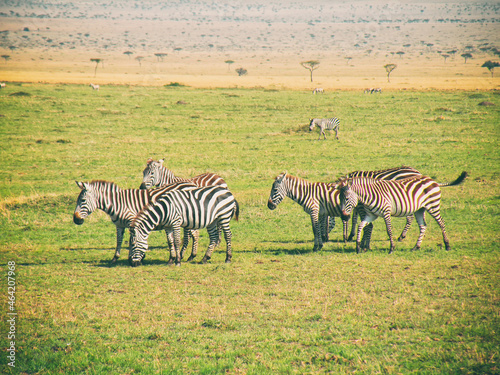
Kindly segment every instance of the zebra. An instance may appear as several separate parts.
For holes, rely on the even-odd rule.
[[[125,229],[129,227],[136,215],[147,205],[153,202],[160,196],[173,189],[183,189],[194,188],[197,186],[187,182],[180,184],[170,185],[160,188],[148,190],[134,189],[121,189],[115,184],[111,182],[99,180],[94,180],[91,182],[75,182],[81,191],[78,197],[73,217],[74,224],[82,225],[87,217],[97,209],[100,209],[109,215],[116,228],[116,232],[117,236],[115,254],[111,262],[114,263],[119,259],[120,255]],[[195,256],[197,252],[199,231],[185,231],[184,236],[184,242],[183,246],[187,247],[190,238],[193,238],[192,253],[191,257]],[[173,241],[167,237],[170,249]]]
[[[370,177],[375,179],[390,180],[399,180],[416,176],[421,176],[421,173],[417,169],[402,165],[404,166],[390,168],[388,169],[372,171],[357,171],[351,172],[341,179],[357,177]],[[352,228],[347,241],[351,241],[354,237],[358,214],[362,217],[364,214],[363,205],[358,205],[354,211],[352,222]],[[365,243],[363,240],[362,247],[369,250],[371,233],[374,225],[371,223],[367,225],[366,230]],[[413,216],[408,216],[406,219],[406,224],[401,234],[397,240],[402,242],[405,238],[413,220]]]
[[[368,94],[366,93],[371,94],[374,89],[372,88],[368,88],[363,91],[365,92],[363,93]]]
[[[101,86],[97,85],[90,83],[90,88],[91,86],[93,90],[98,91],[99,91],[100,87]]]
[[[173,233],[174,243],[174,251],[170,257],[175,259],[176,265],[180,265],[183,250],[179,251],[180,243],[180,227],[196,230],[207,228],[210,241],[207,251],[201,263],[206,263],[210,258],[219,238],[219,227],[222,228],[226,243],[226,263],[230,263],[232,259],[231,234],[229,223],[233,215],[237,221],[239,217],[239,206],[233,195],[228,189],[218,186],[208,186],[182,190],[173,190],[159,197],[155,202],[148,205],[136,216],[131,225],[131,244],[129,252],[129,264],[134,267],[140,265],[148,248],[147,240],[151,231],[164,229],[169,233]]]
[[[328,227],[334,225],[334,217],[341,217],[343,221],[343,236],[345,241],[347,237],[347,222],[343,216],[340,207],[339,192],[336,188],[335,184],[316,182],[311,182],[291,175],[286,172],[277,176],[272,186],[267,205],[270,210],[274,210],[282,201],[286,197],[288,197],[302,206],[305,212],[310,215],[314,237],[314,244],[313,251],[319,251],[323,246],[323,242],[328,242]],[[328,217],[331,218],[330,222]]]
[[[379,94],[382,93],[382,89],[380,88],[374,88],[373,90],[372,88],[370,94],[379,93]]]
[[[217,185],[224,188],[228,187],[223,178],[213,173],[206,173],[187,179],[175,176],[174,173],[163,165],[165,159],[161,159],[158,161],[154,161],[151,157],[147,161],[147,165],[143,172],[143,181],[139,188],[146,189],[153,187],[153,186],[158,187],[166,184],[170,184],[178,182],[191,182],[200,187],[203,186]]]
[[[318,140],[320,140],[322,135],[324,136],[324,140],[326,140],[326,136],[325,129],[330,131],[334,130],[335,131],[336,139],[339,139],[338,134],[339,127],[340,125],[340,121],[338,118],[334,117],[333,118],[323,119],[313,118],[315,119],[310,119],[310,122],[309,131],[313,130],[315,126],[319,126],[320,132]]]
[[[313,89],[312,93],[315,94],[319,93],[323,94],[324,93],[324,89],[322,88],[316,88],[314,89]]]
[[[380,216],[384,217],[387,231],[390,241],[390,249],[389,254],[393,252],[395,247],[392,234],[391,216],[406,217],[413,214],[418,222],[420,229],[420,233],[413,250],[419,250],[426,230],[425,215],[426,210],[436,220],[441,229],[446,250],[450,250],[449,240],[446,233],[444,221],[440,215],[441,192],[440,187],[454,186],[463,182],[468,174],[464,171],[456,180],[450,183],[438,183],[426,176],[416,176],[401,180],[378,180],[366,177],[357,177],[345,179],[338,186],[340,191],[341,209],[343,215],[348,216],[359,202],[363,204],[366,214],[358,228],[356,247],[357,252],[361,252],[360,240],[361,232],[365,225],[373,221]]]

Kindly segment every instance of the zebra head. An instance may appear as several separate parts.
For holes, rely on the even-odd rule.
[[[77,186],[81,189],[81,191],[78,197],[76,207],[74,213],[73,220],[75,224],[79,225],[83,224],[85,218],[89,216],[97,207],[97,201],[93,185],[88,183],[82,182],[76,182]]]
[[[315,119],[310,119],[309,131],[312,131],[316,125]]]
[[[160,184],[161,178],[161,169],[163,166],[164,159],[160,159],[159,161],[155,161],[150,157],[147,161],[147,165],[143,172],[143,180],[141,186],[140,184],[140,189],[148,189],[152,187]]]
[[[268,208],[273,211],[282,201],[286,195],[286,180],[287,172],[284,172],[276,177],[271,189],[270,196],[268,200]]]
[[[339,196],[340,204],[340,208],[343,216],[348,217],[350,216],[354,208],[357,206],[359,199],[356,193],[352,190],[350,185],[351,183],[348,179],[339,184],[338,188],[340,192]]]
[[[131,267],[136,267],[142,264],[142,260],[145,258],[146,252],[148,249],[147,239],[148,238],[144,239],[140,232],[134,224],[131,225],[130,232],[129,255],[128,259]]]

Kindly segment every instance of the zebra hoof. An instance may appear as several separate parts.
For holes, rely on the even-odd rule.
[[[202,264],[206,264],[210,259],[210,257],[205,256],[202,260],[201,262]]]
[[[187,260],[188,262],[193,260],[196,256],[197,255],[191,255]]]
[[[111,261],[112,264],[116,263],[119,258],[116,256],[115,255]]]
[[[227,257],[225,261],[225,263],[231,263],[232,259],[231,257]]]
[[[405,236],[401,236],[398,238],[398,242],[402,242],[405,238]]]

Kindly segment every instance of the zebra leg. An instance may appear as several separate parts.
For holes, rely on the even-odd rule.
[[[176,258],[176,255],[174,243],[174,235],[172,231],[166,229],[165,231],[170,255],[169,259],[167,263],[169,265],[173,264]]]
[[[409,231],[411,224],[413,220],[413,216],[409,216],[407,217],[406,218],[406,224],[401,234],[398,239],[399,242],[403,241],[406,237],[408,231]]]
[[[320,215],[319,218],[321,228],[321,232],[322,242],[324,243],[328,242],[329,238],[329,217],[326,215]]]
[[[201,262],[202,263],[204,264],[208,262],[211,258],[214,249],[219,237],[219,230],[218,225],[217,223],[213,223],[207,227],[207,231],[209,235],[209,245],[206,253]]]
[[[347,243],[347,239],[348,225],[348,220],[342,220],[343,228],[343,239],[344,243]]]
[[[358,214],[356,210],[355,209],[352,215],[352,220],[351,231],[348,238],[347,239],[348,242],[352,241],[356,233],[356,228],[358,216]]]
[[[370,250],[371,234],[372,236],[373,228],[373,223],[368,223],[370,224],[366,225],[363,231],[363,236],[361,242],[361,246],[364,251]]]
[[[180,267],[181,263],[180,251],[181,247],[181,228],[179,224],[178,224],[173,227],[174,246],[175,252],[175,265]]]
[[[121,248],[122,246],[125,229],[126,228],[123,228],[117,227],[116,230],[117,237],[115,253],[114,256],[111,261],[112,263],[116,263],[116,262],[120,256]]]
[[[391,216],[389,211],[385,211],[387,212],[384,212],[384,221],[385,219],[387,233],[389,237],[390,243],[390,247],[389,254],[392,254],[395,247],[392,231],[392,229]]]
[[[356,245],[356,252],[359,254],[361,251],[361,235],[363,228],[369,223],[366,221],[362,220],[360,224],[359,225],[357,234]]]
[[[335,129],[335,133],[337,141],[339,139],[338,134],[338,125]]]
[[[320,224],[318,218],[318,213],[315,209],[311,214],[311,219],[314,236],[314,243],[313,252],[319,251],[323,247]]]
[[[188,260],[189,261],[193,260],[196,257],[198,248],[199,235],[199,231],[197,230],[191,230],[190,232],[193,239],[192,250],[192,252]]]
[[[424,217],[425,212],[425,208],[422,208],[417,211],[414,214],[420,229],[420,233],[416,244],[412,250],[412,251],[417,250],[419,250],[425,234],[426,228],[425,215]]]

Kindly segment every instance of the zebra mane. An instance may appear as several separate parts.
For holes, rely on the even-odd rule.
[[[118,191],[122,190],[118,185],[113,182],[102,180],[93,180],[88,184],[90,184],[99,189],[104,188],[105,190]]]

